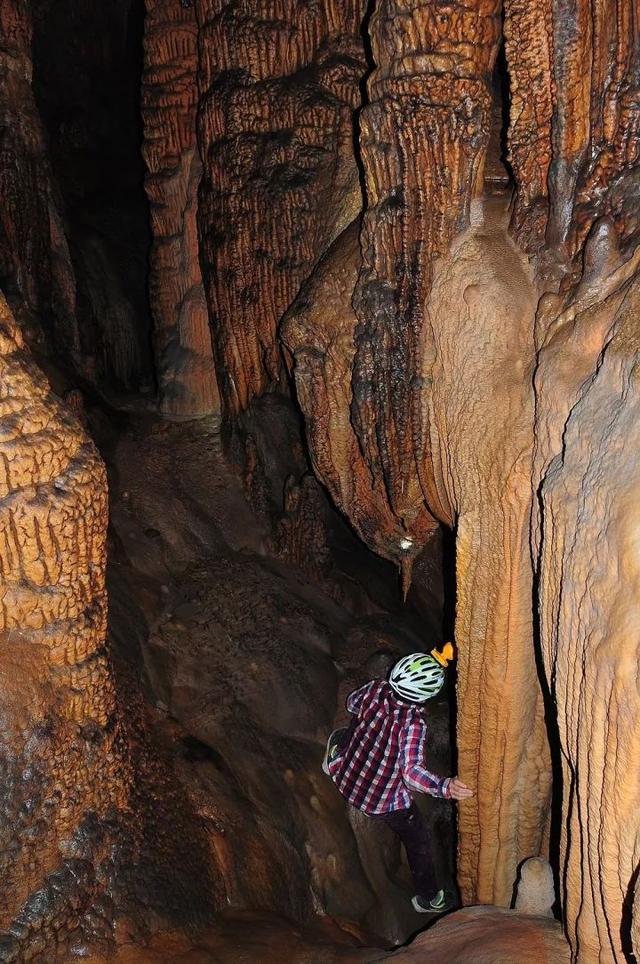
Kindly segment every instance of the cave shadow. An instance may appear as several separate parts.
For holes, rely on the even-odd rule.
[[[367,208],[366,174],[360,150],[360,119],[362,112],[369,103],[367,84],[368,80],[376,65],[374,60],[369,30],[369,25],[376,6],[376,0],[367,0],[367,6],[360,27],[360,36],[362,41],[365,59],[367,66],[358,83],[360,95],[360,105],[354,112],[353,119],[352,140],[354,157],[358,170],[358,174],[363,202],[363,210]]]
[[[182,929],[190,936],[211,924],[222,902],[221,886],[209,857],[209,845],[203,822],[174,770],[170,753],[160,742],[154,730],[145,693],[149,685],[145,677],[142,645],[150,630],[147,620],[134,598],[134,584],[127,570],[119,572],[122,557],[116,532],[110,525],[107,582],[110,607],[109,627],[106,645],[125,746],[131,748],[130,760],[135,770],[130,806],[137,831],[133,848],[128,842],[128,826],[123,826],[123,850],[113,856],[113,883],[117,906],[129,913],[142,934],[160,918],[163,927]],[[199,747],[188,745],[184,752],[197,752]]]
[[[640,874],[640,864],[638,864],[629,882],[623,903],[623,910],[620,931],[620,935],[623,952],[628,964],[637,964],[637,958],[633,951],[632,940],[633,907],[636,888]]]
[[[532,546],[531,557],[533,572],[531,604],[534,654],[537,673],[542,695],[544,718],[551,759],[551,791],[549,821],[549,849],[548,858],[553,872],[555,900],[552,910],[556,919],[562,919],[561,907],[566,900],[561,902],[561,894],[564,898],[564,873],[560,865],[560,851],[562,824],[563,777],[561,744],[556,709],[556,701],[552,686],[547,679],[543,658],[539,603],[540,581],[540,561],[542,557],[544,535],[543,516],[543,506],[540,486],[536,495],[540,517],[540,543],[536,560]]]

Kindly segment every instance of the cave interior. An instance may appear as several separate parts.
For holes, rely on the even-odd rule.
[[[0,0],[0,867],[0,962],[327,964],[394,961],[398,964],[633,964],[640,953],[640,556],[637,539],[640,468],[640,16],[637,0],[467,0],[110,0]],[[411,653],[428,652],[450,639],[456,647],[443,689],[425,705],[427,768],[442,777],[457,774],[475,792],[459,802],[419,793],[414,798],[431,837],[435,870],[454,907],[442,916],[416,912],[407,854],[384,822],[348,805],[321,767],[328,734],[349,724],[346,696]]]

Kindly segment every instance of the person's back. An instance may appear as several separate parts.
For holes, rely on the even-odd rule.
[[[347,711],[358,715],[337,747],[337,752],[328,763],[329,774],[344,797],[356,808],[372,815],[408,808],[411,804],[411,789],[446,797],[449,782],[431,774],[422,764],[427,734],[427,728],[419,706],[399,700],[390,684],[383,680],[373,680],[350,695],[347,701]]]
[[[424,763],[427,735],[427,728],[421,708],[426,701],[438,693],[444,682],[444,669],[454,653],[450,643],[439,653],[433,649],[432,654],[414,653],[398,661],[390,672],[389,680],[372,680],[347,697],[347,710],[355,716],[349,728],[332,732],[328,740],[323,767],[345,799],[354,807],[385,822],[401,839],[405,847],[416,890],[412,903],[418,912],[441,912],[449,906],[444,890],[437,890],[430,843],[430,833],[412,797],[412,791],[448,798],[463,799],[473,794],[457,777],[441,778],[427,770]]]

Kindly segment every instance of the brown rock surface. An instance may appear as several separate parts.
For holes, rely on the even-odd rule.
[[[596,647],[619,624],[612,586],[585,587],[589,525],[613,540],[621,560],[625,536],[605,524],[615,493],[633,477],[633,462],[614,469],[614,424],[587,407],[597,396],[601,411],[616,411],[618,384],[631,385],[636,350],[630,320],[618,343],[629,372],[626,383],[604,380],[617,326],[634,316],[632,280],[636,272],[637,204],[637,33],[633,3],[611,8],[586,2],[532,6],[512,1],[505,6],[506,52],[512,92],[509,140],[516,195],[509,228],[522,250],[508,240],[506,201],[476,204],[488,127],[488,78],[497,45],[496,7],[478,2],[460,13],[416,3],[379,3],[369,25],[375,69],[368,81],[371,102],[362,115],[361,149],[368,184],[360,269],[353,235],[346,233],[305,286],[284,327],[284,342],[295,355],[295,376],[316,470],[369,545],[393,559],[390,511],[411,537],[427,508],[439,519],[457,525],[458,746],[461,776],[478,789],[477,799],[460,807],[460,880],[465,898],[508,903],[517,861],[540,851],[549,808],[550,769],[536,664],[531,600],[535,585],[528,538],[533,508],[533,554],[542,546],[542,643],[548,680],[557,708],[565,770],[563,784],[566,914],[576,960],[618,959],[629,943],[629,910],[637,865],[637,827],[621,800],[619,814],[595,801],[614,799],[607,769],[634,739],[632,716],[614,715],[613,699],[633,706],[622,667],[634,664],[632,641],[622,641],[618,664]],[[594,799],[584,790],[588,759],[595,755],[603,793]],[[627,762],[621,799],[637,800],[640,785],[634,763]],[[461,100],[436,95],[450,69]],[[586,445],[587,409],[597,425],[594,443]],[[596,494],[596,479],[611,487],[609,502]],[[615,682],[593,683],[619,664]],[[577,491],[592,499],[578,517]],[[581,614],[586,600],[597,612]]]
[[[640,770],[635,749],[640,738],[637,698],[636,584],[638,576],[635,551],[637,466],[636,453],[638,321],[640,290],[633,260],[616,268],[604,257],[595,299],[579,292],[562,315],[540,358],[538,419],[541,442],[537,468],[542,478],[540,510],[540,599],[543,654],[562,745],[563,811],[560,871],[570,941],[578,960],[621,960],[630,946],[631,911],[640,844]]]
[[[70,928],[72,916],[86,912],[98,890],[89,853],[82,853],[82,826],[88,820],[102,821],[128,806],[132,774],[122,754],[115,718],[116,693],[104,645],[106,630],[106,596],[104,585],[107,496],[104,468],[93,446],[50,391],[45,379],[29,361],[5,302],[0,305],[2,387],[0,419],[3,471],[0,520],[2,677],[0,715],[4,780],[2,810],[2,889],[0,923],[7,944],[17,949],[41,945],[55,952],[55,927]],[[29,903],[42,901],[44,913],[34,915]]]
[[[539,851],[549,800],[549,768],[534,655],[531,604],[532,582],[529,543],[533,433],[531,378],[535,353],[533,327],[536,299],[528,265],[507,236],[507,211],[504,199],[473,205],[471,225],[434,269],[428,309],[431,329],[422,362],[420,412],[426,445],[419,464],[421,476],[431,479],[444,522],[443,504],[457,521],[458,748],[461,775],[478,790],[476,798],[460,806],[460,882],[466,900],[509,903],[518,862]],[[289,314],[282,337],[294,353],[297,395],[306,417],[314,466],[360,533],[376,551],[401,562],[403,538],[415,539],[406,556],[420,549],[428,528],[398,528],[390,506],[372,482],[349,420],[349,377],[353,356],[353,316],[348,296],[358,257],[353,229],[348,230],[321,264]],[[495,412],[503,412],[499,431],[495,425]],[[423,520],[432,518],[423,506]]]
[[[44,331],[58,340],[58,347],[63,351],[77,351],[79,344],[75,313],[75,280],[60,214],[60,203],[53,181],[44,133],[32,90],[32,12],[29,0],[3,0],[0,4],[0,122],[2,126],[2,142],[0,148],[0,284],[20,325],[32,339]]]
[[[400,653],[414,651],[419,642],[407,613],[384,614],[385,588],[369,561],[382,565],[352,539],[349,553],[357,555],[361,588],[358,594],[336,570],[336,551],[333,542],[321,577],[285,554],[285,562],[264,556],[268,540],[243,497],[239,480],[223,457],[218,427],[210,420],[178,426],[141,422],[119,437],[114,461],[113,523],[121,549],[112,562],[111,603],[119,645],[140,648],[140,669],[159,715],[155,728],[172,757],[174,768],[206,830],[206,852],[231,908],[263,908],[304,922],[313,910],[361,923],[388,943],[403,942],[422,922],[411,908],[409,876],[401,864],[398,841],[382,826],[352,827],[343,798],[320,770],[324,743],[334,725],[335,705],[342,714],[345,692],[364,682],[367,659],[381,638]],[[452,883],[452,811],[449,802],[430,801],[437,834],[436,855],[446,879]],[[434,709],[432,747],[434,765],[445,772],[448,766],[448,709],[445,701]],[[296,533],[300,555],[317,547],[315,532],[302,526]],[[139,599],[149,629],[132,635],[132,608]],[[367,590],[379,606],[370,616],[356,616]],[[280,406],[267,412],[279,427],[284,421]],[[331,582],[342,583],[342,599],[335,602]]]
[[[347,516],[365,542],[379,554],[407,569],[438,524],[425,507],[411,522],[399,519],[390,504],[383,481],[370,473],[351,419],[353,399],[351,375],[356,350],[355,331],[357,320],[351,302],[360,264],[359,225],[357,221],[340,235],[301,292],[285,319],[282,330],[283,342],[293,357],[297,399],[304,413],[312,464],[336,503]]]
[[[482,198],[487,142],[499,143],[492,75],[501,37],[498,0],[452,5],[414,0],[379,0],[366,23],[373,61],[359,133],[366,194],[363,220],[352,132],[365,66],[361,0],[148,0],[146,99],[148,190],[154,206],[153,294],[163,410],[172,414],[204,413],[215,406],[203,290],[208,294],[224,411],[244,416],[256,398],[286,384],[277,326],[293,370],[314,469],[365,543],[403,569],[405,591],[416,559],[440,522],[456,528],[459,773],[478,793],[459,807],[459,879],[465,900],[508,904],[518,863],[547,846],[550,769],[543,705],[559,768],[560,901],[575,962],[623,962],[640,925],[631,916],[640,855],[636,582],[638,283],[639,45],[637,0],[505,0],[504,37],[510,87],[509,154],[515,187],[510,209],[503,176],[492,173]],[[328,590],[320,603],[282,571],[318,556],[306,571],[322,582],[330,551],[320,489],[299,472],[274,484],[255,436],[246,428],[247,484],[271,510],[274,489],[284,505],[270,536],[281,562],[264,561],[269,534],[241,525],[249,509],[216,488],[220,524],[210,525],[211,477],[189,504],[190,465],[173,465],[171,509],[159,520],[149,478],[138,479],[147,529],[119,506],[115,528],[146,605],[168,578],[182,612],[164,609],[138,654],[171,762],[164,775],[147,738],[139,697],[124,688],[105,646],[104,556],[106,497],[103,466],[86,437],[32,366],[3,301],[0,317],[0,438],[5,491],[0,497],[1,754],[4,760],[1,920],[4,959],[85,951],[90,940],[107,940],[115,912],[141,905],[173,923],[204,916],[228,897],[303,917],[317,906],[395,928],[380,910],[381,894],[400,901],[402,886],[371,887],[378,869],[362,827],[353,832],[316,768],[338,683],[329,636],[349,620]],[[76,356],[84,350],[75,313],[75,282],[32,88],[30,3],[0,0],[0,105],[5,127],[0,154],[0,279],[24,329],[41,325]],[[497,910],[472,908],[446,919],[397,958],[489,961],[566,959],[557,924]],[[144,366],[143,334],[132,306],[112,308],[117,272],[91,233],[80,233],[79,251],[115,371],[128,387]],[[148,842],[151,819],[161,828],[158,854]],[[131,610],[124,606],[117,637],[128,637]],[[138,450],[123,445],[137,473]],[[240,667],[225,686],[227,664]],[[363,590],[358,604],[376,609]]]
[[[105,586],[107,491],[104,467],[92,443],[52,393],[46,381],[27,354],[5,301],[0,304],[0,442],[3,466],[0,487],[0,636],[4,653],[0,669],[0,721],[3,782],[1,816],[2,887],[0,891],[0,946],[5,961],[54,960],[68,948],[80,946],[87,940],[109,942],[115,906],[133,911],[141,904],[167,915],[166,900],[179,905],[189,888],[184,884],[201,858],[187,854],[178,840],[163,838],[169,822],[197,841],[198,831],[189,824],[188,813],[159,768],[143,732],[136,688],[122,694],[123,676],[116,673],[106,646],[107,608]],[[206,867],[199,875],[199,895],[190,894],[180,911],[195,921],[214,898]],[[167,864],[171,866],[173,894],[167,891]],[[154,824],[153,851],[149,849],[151,810]]]
[[[387,958],[392,964],[420,964],[427,961],[431,964],[569,964],[570,958],[569,950],[559,924],[544,917],[538,917],[489,906],[473,906],[449,915],[416,939],[405,949],[399,951]],[[384,959],[374,956],[370,960],[371,964]]]
[[[365,172],[367,205],[361,231],[363,261],[353,299],[359,323],[355,333],[356,352],[353,365],[353,418],[362,452],[375,485],[385,486],[394,515],[408,530],[424,512],[425,495],[435,494],[424,464],[429,442],[422,416],[422,392],[428,384],[432,345],[428,313],[425,309],[435,259],[447,251],[452,238],[468,225],[470,200],[481,188],[489,132],[492,97],[490,82],[499,42],[499,3],[487,0],[459,7],[437,7],[422,0],[386,0],[377,4],[368,27],[375,67],[367,82],[370,103],[363,109],[360,127],[360,151]],[[444,506],[445,517],[451,522],[450,506]]]
[[[145,947],[124,944],[113,959],[118,964],[171,964],[182,961],[192,964],[279,964],[285,959],[293,964],[357,964],[379,964],[386,962],[393,964],[481,964],[569,964],[569,951],[559,924],[548,919],[486,906],[475,906],[451,915],[414,939],[407,947],[395,952],[384,952],[370,947],[353,947],[358,936],[362,942],[364,935],[353,935],[350,942],[348,930],[337,927],[338,922],[325,921],[324,927],[304,928],[294,926],[282,919],[252,913],[229,915],[221,919],[216,926],[189,939],[179,934],[160,934]],[[87,964],[108,964],[105,957],[89,956]]]
[[[86,964],[179,964],[270,964],[280,964],[284,961],[299,964],[353,964],[370,960],[372,949],[358,949],[355,945],[359,935],[342,929],[329,919],[314,926],[301,927],[281,918],[256,912],[226,914],[211,928],[189,937],[177,932],[159,934],[145,945],[124,942],[114,957],[88,956]]]
[[[360,210],[361,198],[353,147],[353,114],[360,101],[358,83],[365,69],[360,27],[365,7],[363,0],[327,0],[301,5],[290,0],[240,0],[194,0],[200,29],[200,83],[199,145],[205,167],[199,213],[206,292],[212,314],[220,389],[228,413],[245,410],[251,399],[281,381],[282,367],[276,332],[280,318],[331,241]]]
[[[517,186],[513,228],[524,247],[542,254],[545,262],[556,259],[562,264],[579,253],[590,228],[600,216],[615,217],[623,247],[637,242],[639,226],[637,209],[638,125],[639,57],[637,7],[634,0],[623,0],[615,5],[591,0],[573,0],[569,3],[547,0],[535,5],[518,0],[507,0],[505,7],[505,39],[511,86],[509,152]],[[550,250],[542,252],[545,241]]]
[[[213,361],[208,313],[200,269],[196,220],[198,191],[202,169],[196,138],[198,34],[194,7],[174,0],[147,0],[145,27],[145,69],[142,85],[142,107],[145,131],[143,153],[148,169],[145,185],[150,204],[153,239],[150,257],[150,296],[154,320],[154,337],[160,410],[168,415],[195,416],[216,411],[219,403]]]

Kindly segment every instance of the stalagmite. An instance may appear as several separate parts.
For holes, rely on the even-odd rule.
[[[128,808],[133,774],[122,753],[122,735],[117,724],[114,681],[105,649],[107,603],[104,583],[107,495],[104,467],[90,441],[51,393],[45,379],[25,354],[18,330],[3,299],[0,305],[0,445],[3,457],[0,496],[0,632],[3,654],[0,664],[0,717],[3,781],[1,930],[10,933],[16,949],[38,939],[51,950],[53,928],[67,928],[74,903],[82,914],[100,889],[95,876],[102,844],[81,829],[87,821],[106,822]],[[44,914],[32,914],[29,905],[42,892]],[[43,928],[38,938],[29,928]]]

